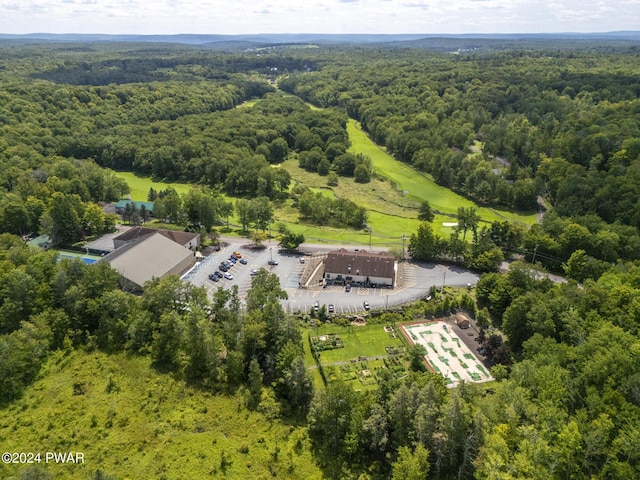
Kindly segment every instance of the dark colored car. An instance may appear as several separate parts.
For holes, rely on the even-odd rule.
[[[279,264],[278,263],[277,260],[269,260],[268,262],[268,266],[269,265],[275,266]]]
[[[248,263],[246,259],[244,258],[243,258],[239,260],[240,263],[244,265],[246,265]]]
[[[350,292],[351,290],[351,284],[346,284],[345,288],[345,292]]]
[[[225,272],[227,272],[229,268],[226,265],[222,264],[219,267],[220,271]]]

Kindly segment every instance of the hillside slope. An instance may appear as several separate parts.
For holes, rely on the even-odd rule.
[[[88,478],[98,470],[116,478],[129,479],[272,478],[321,478],[322,474],[314,464],[308,446],[304,429],[286,425],[279,421],[270,422],[263,414],[247,410],[241,393],[234,396],[214,395],[190,388],[183,383],[152,369],[148,358],[76,352],[65,354],[57,351],[43,368],[40,379],[32,385],[21,399],[0,410],[0,443],[4,452],[41,452],[42,459],[39,467],[53,474],[55,479]],[[45,464],[45,452],[80,452],[84,454],[84,464]],[[0,478],[15,478],[29,466],[0,464]]]

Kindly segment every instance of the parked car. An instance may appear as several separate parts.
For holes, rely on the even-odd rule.
[[[230,257],[228,260],[229,263],[233,265],[234,264],[237,262],[237,259],[233,257]]]
[[[214,272],[213,274],[209,274],[208,277],[210,280],[214,280],[212,279],[217,278],[217,276]]]
[[[334,311],[334,306],[333,304],[329,304],[328,307],[328,312],[330,313],[334,313],[335,309]]]
[[[233,255],[238,259],[242,258],[242,256],[240,252],[236,251],[232,253],[234,254]]]
[[[317,313],[319,310],[319,302],[317,299],[314,304],[314,309]]]
[[[275,266],[278,265],[278,261],[276,260],[269,260],[268,262],[268,266],[269,265]]]
[[[227,272],[224,273],[224,278],[228,280],[233,280],[233,275]]]
[[[229,267],[223,264],[222,263],[219,267],[219,270],[223,272],[227,272],[229,268]]]
[[[243,258],[239,260],[240,263],[244,265],[246,265],[248,263],[246,259],[244,258]]]
[[[363,304],[364,309],[367,311],[369,311],[370,310],[370,306],[368,302],[366,301],[364,301]]]
[[[305,263],[305,259],[304,257],[300,257],[299,260],[299,262],[303,264]]]
[[[250,273],[253,276],[258,274],[259,272],[259,270],[257,269],[252,269]]]
[[[351,284],[346,284],[345,288],[345,292],[350,292],[351,290]]]

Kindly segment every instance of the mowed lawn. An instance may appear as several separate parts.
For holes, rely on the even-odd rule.
[[[344,344],[344,348],[322,351],[320,357],[322,364],[327,365],[338,362],[348,362],[353,359],[357,359],[362,356],[372,358],[386,356],[387,354],[385,347],[390,346],[399,347],[404,346],[400,338],[391,338],[390,334],[384,331],[383,325],[376,324],[373,325],[342,327],[326,325],[317,328],[309,328],[308,332],[311,337],[335,333],[339,335]],[[315,361],[311,358],[311,365],[315,365]],[[306,361],[309,362],[309,356]]]
[[[526,215],[519,213],[477,206],[471,201],[444,187],[438,185],[428,176],[395,159],[370,140],[366,133],[361,130],[355,120],[350,119],[347,128],[351,142],[350,153],[362,153],[372,158],[372,166],[376,174],[387,178],[395,184],[399,190],[406,192],[407,197],[418,202],[428,201],[432,209],[451,214],[456,214],[459,207],[468,207],[475,206],[482,219],[488,222],[508,220],[532,225],[538,220],[535,213]]]
[[[126,181],[131,190],[130,194],[131,200],[138,201],[147,201],[150,188],[153,188],[157,191],[166,189],[170,187],[174,188],[180,195],[187,193],[192,187],[192,185],[183,183],[175,183],[157,182],[148,177],[142,177],[138,176],[133,172],[116,171],[116,176]]]

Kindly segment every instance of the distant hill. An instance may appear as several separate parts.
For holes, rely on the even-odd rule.
[[[600,33],[543,33],[521,34],[338,34],[256,34],[234,35],[186,34],[172,35],[117,35],[95,34],[63,34],[35,33],[22,35],[0,34],[0,40],[42,41],[51,42],[129,42],[174,43],[196,45],[232,44],[236,45],[269,44],[313,43],[322,44],[379,44],[399,42],[413,42],[432,39],[452,39],[513,40],[603,40],[640,42],[640,31],[619,31]]]

